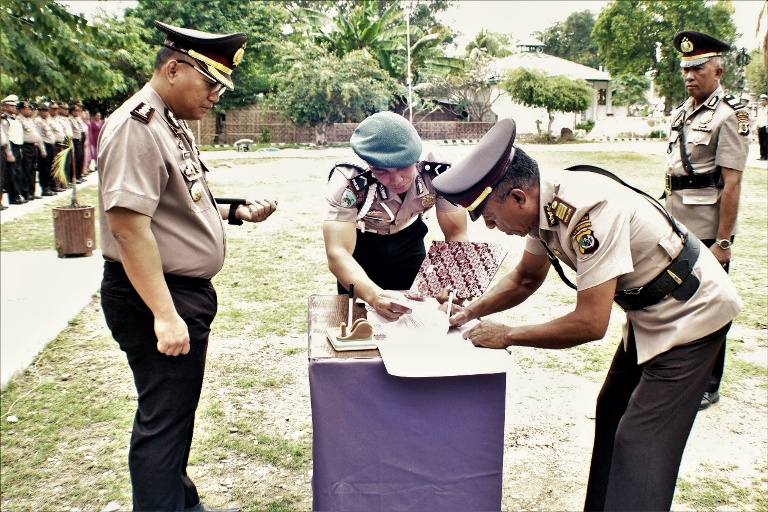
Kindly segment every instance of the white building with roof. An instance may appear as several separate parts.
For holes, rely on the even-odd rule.
[[[519,53],[495,60],[491,65],[501,79],[508,71],[518,68],[535,70],[551,76],[563,75],[570,79],[583,79],[593,89],[592,102],[585,112],[575,114],[556,113],[552,126],[552,134],[558,136],[562,128],[575,129],[576,124],[589,120],[597,121],[613,116],[611,101],[611,91],[609,87],[611,78],[609,73],[544,53],[544,45],[537,40],[532,39],[518,43]],[[493,112],[500,118],[512,117],[515,121],[518,133],[538,133],[539,128],[545,133],[550,120],[544,108],[533,108],[514,103],[510,97],[497,86],[493,86],[492,97],[500,96],[493,104]],[[537,120],[540,124],[537,129]]]

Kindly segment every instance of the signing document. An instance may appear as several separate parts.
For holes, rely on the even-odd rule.
[[[512,363],[512,356],[505,350],[474,347],[469,340],[463,339],[462,334],[476,325],[478,321],[472,321],[459,328],[449,328],[448,314],[438,309],[439,304],[436,299],[429,297],[422,300],[410,300],[403,296],[397,301],[411,309],[411,313],[405,314],[395,321],[389,321],[377,314],[373,308],[367,306],[367,317],[373,326],[379,351],[387,371],[391,375],[401,377],[433,377],[503,373],[509,370]]]

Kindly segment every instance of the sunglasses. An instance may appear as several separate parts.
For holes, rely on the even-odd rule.
[[[201,74],[212,87],[211,92],[216,93],[221,97],[227,90],[226,86],[212,78],[209,74],[200,69],[192,63],[182,60],[178,60],[177,62],[189,65],[191,67]]]

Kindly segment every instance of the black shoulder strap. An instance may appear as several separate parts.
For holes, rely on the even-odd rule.
[[[566,170],[573,171],[583,171],[596,173],[610,178],[644,197],[654,204],[669,220],[675,233],[679,236],[684,244],[687,238],[687,233],[683,231],[679,224],[657,200],[645,192],[633,186],[628,184],[611,172],[596,166],[588,165],[577,165],[566,168]],[[559,260],[554,255],[543,240],[542,241],[550,261],[563,282],[573,289],[577,289],[576,285],[566,277]]]
[[[435,162],[427,161],[423,161],[423,170],[429,174],[437,176],[448,170],[452,165],[448,163]]]
[[[331,170],[328,176],[329,181],[335,170],[340,167],[345,167],[353,169],[357,171],[358,175],[350,179],[350,182],[354,188],[358,191],[365,189],[371,184],[377,182],[370,170],[367,170],[358,165],[351,163],[337,163]]]

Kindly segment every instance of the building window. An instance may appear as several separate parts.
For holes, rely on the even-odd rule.
[[[601,89],[598,89],[598,105],[606,105],[606,96],[607,90],[603,88],[599,88]]]

